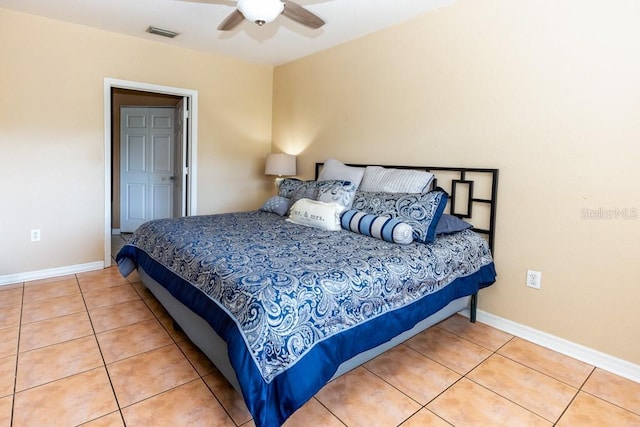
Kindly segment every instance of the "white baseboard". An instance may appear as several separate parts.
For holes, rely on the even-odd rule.
[[[509,320],[502,318],[481,310],[477,310],[477,321],[557,352],[610,372],[633,381],[640,383],[640,365],[635,364],[601,352],[532,328]],[[459,313],[469,317],[468,309]]]
[[[116,228],[112,229],[112,233],[110,234],[114,235],[118,235],[121,234],[121,229],[114,229]]]
[[[18,283],[35,280],[61,276],[102,269],[104,268],[104,261],[96,261],[88,263],[61,267],[29,272],[4,275],[0,276],[0,286],[3,285]]]

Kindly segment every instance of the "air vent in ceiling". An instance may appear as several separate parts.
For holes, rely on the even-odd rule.
[[[145,30],[149,33],[169,38],[173,38],[180,34],[179,33],[164,29],[159,28],[157,27],[149,26],[147,30]]]

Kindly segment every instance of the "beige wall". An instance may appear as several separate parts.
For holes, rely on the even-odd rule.
[[[495,258],[499,275],[497,284],[481,293],[480,309],[635,363],[640,363],[640,290],[639,281],[640,199],[638,190],[640,149],[640,2],[623,1],[564,1],[460,0],[413,21],[274,69],[274,151],[301,152],[298,165],[303,176],[312,177],[312,163],[333,156],[348,162],[496,167],[500,169],[500,180],[496,250]],[[542,290],[527,289],[524,284],[527,268],[542,271]],[[626,211],[630,218],[606,218],[606,212],[597,209]],[[585,208],[600,218],[585,219]]]
[[[0,238],[0,276],[101,261],[104,256],[105,178],[104,155],[104,77],[197,90],[199,95],[198,165],[198,213],[209,213],[256,208],[270,193],[272,183],[263,175],[264,159],[271,148],[272,67],[265,67],[152,42],[0,9],[0,53],[3,61],[0,73]],[[42,240],[36,244],[29,241],[29,229],[41,229]]]

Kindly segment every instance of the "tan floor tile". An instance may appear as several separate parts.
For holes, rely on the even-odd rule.
[[[117,410],[117,405],[111,389],[105,368],[101,367],[93,370],[59,380],[15,394],[14,415],[14,427],[29,426],[66,426],[77,425]]]
[[[205,426],[236,427],[233,422],[203,382],[198,379],[123,409],[122,412],[127,425],[134,426],[174,427],[179,426]]]
[[[514,427],[551,426],[552,424],[541,417],[490,391],[481,386],[463,378],[428,405],[427,408],[446,421],[456,426],[495,426]]]
[[[82,312],[86,310],[82,294],[78,293],[53,298],[45,300],[26,303],[23,304],[22,325],[30,323],[62,316],[74,313]]]
[[[73,279],[75,280],[77,275],[71,274],[70,275],[66,275],[36,280],[25,282],[25,288],[30,286],[46,284]]]
[[[18,282],[16,283],[0,285],[0,290],[6,290],[13,289],[24,288],[24,282]]]
[[[581,390],[640,415],[640,384],[619,376],[597,368],[589,378]]]
[[[18,345],[19,329],[18,325],[13,327],[5,328],[0,329],[0,357],[5,357],[10,355],[17,354],[18,350]]]
[[[203,352],[190,341],[182,341],[177,343],[180,348],[194,367],[200,376],[203,376],[211,373],[217,371],[217,369],[214,365]]]
[[[148,298],[153,297],[153,295],[149,289],[141,282],[133,282],[128,278],[127,278],[136,291],[140,296],[142,298]]]
[[[124,427],[124,422],[121,413],[118,411],[112,413],[96,419],[81,425],[83,427]]]
[[[86,336],[94,334],[87,312],[82,312],[22,325],[21,329],[19,346],[20,352],[24,352]]]
[[[204,376],[203,379],[207,385],[237,425],[240,425],[251,420],[251,415],[247,407],[241,394],[237,392],[220,372],[214,372],[214,373]]]
[[[131,283],[140,282],[141,280],[141,279],[137,271],[138,270],[135,270],[129,274],[126,279]]]
[[[125,407],[198,378],[198,374],[175,344],[164,347],[108,365],[108,370],[121,408]]]
[[[173,344],[173,340],[171,338],[159,322],[154,318],[97,334],[97,337],[104,359],[107,364],[162,347]]]
[[[586,427],[618,426],[633,427],[640,427],[640,416],[624,409],[618,407],[612,404],[583,392],[580,392],[556,425],[559,427],[571,427],[575,426]]]
[[[0,329],[15,326],[20,324],[20,321],[22,309],[22,305],[17,305],[0,307]]]
[[[466,376],[467,378],[478,383],[496,393],[552,422],[556,422],[577,393],[577,389],[502,356],[496,354],[487,359]]]
[[[400,427],[450,427],[451,425],[427,409],[424,408],[403,423]]]
[[[515,338],[497,352],[502,355],[559,380],[577,388],[581,387],[593,370],[593,366],[584,363],[572,358],[519,338]]]
[[[13,400],[13,395],[10,395],[0,399],[0,427],[11,427],[12,412]]]
[[[364,426],[381,425],[394,426],[398,425],[420,409],[420,405],[362,367],[360,367],[332,381],[319,391],[315,397],[343,422],[349,426]]]
[[[114,265],[108,268],[95,270],[76,274],[77,280],[84,280],[84,281],[92,279],[97,279],[109,277],[112,278],[118,278],[122,277],[118,270],[117,266]]]
[[[176,330],[173,319],[169,316],[163,316],[158,318],[158,319],[165,329],[174,340],[176,343],[183,341],[188,340],[187,335],[181,330]]]
[[[26,303],[75,294],[81,293],[77,280],[74,278],[64,280],[25,287],[24,294],[24,302]]]
[[[147,320],[156,318],[143,301],[139,300],[134,300],[88,311],[95,331],[97,333]]]
[[[490,326],[478,322],[472,323],[465,317],[457,314],[438,324],[438,326],[458,336],[493,351],[495,351],[513,338],[513,336]]]
[[[155,297],[152,297],[148,298],[144,298],[143,300],[145,303],[154,314],[157,317],[164,317],[169,316],[169,314]]]
[[[342,427],[345,425],[314,398],[312,398],[300,408],[288,419],[284,422],[283,427],[307,427],[313,425],[313,426],[332,427]]]
[[[16,391],[20,391],[73,375],[94,369],[103,365],[103,361],[94,336],[88,336],[19,354],[16,387]]]
[[[419,403],[425,405],[458,380],[462,376],[404,345],[399,345],[368,362],[365,367]]]
[[[1,358],[0,359],[0,398],[11,394],[14,392],[14,388],[16,369],[16,355],[13,355]]]
[[[123,285],[83,292],[87,308],[91,310],[102,307],[110,306],[128,301],[140,299],[138,295],[129,283]]]
[[[5,288],[4,286],[0,286],[0,307],[16,305],[19,305],[23,303],[23,287]]]
[[[121,286],[129,283],[126,279],[122,277],[119,273],[115,274],[105,274],[81,277],[78,278],[79,285],[83,293],[117,286]]]
[[[492,352],[478,345],[474,344],[438,327],[432,327],[408,340],[404,343],[411,348],[436,361],[462,375],[467,373],[492,354]]]

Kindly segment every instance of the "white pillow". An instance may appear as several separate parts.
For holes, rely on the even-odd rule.
[[[340,215],[344,209],[344,207],[335,202],[327,203],[303,198],[294,203],[291,207],[289,213],[288,221],[298,224],[322,229],[332,231],[341,230]]]
[[[356,188],[360,185],[365,169],[361,167],[353,167],[344,165],[342,162],[334,159],[327,159],[325,162],[318,177],[318,181],[341,180],[351,182]]]
[[[388,169],[378,166],[367,166],[360,186],[358,191],[373,192],[404,193],[421,193],[429,190],[430,185],[434,175],[430,172],[407,169]]]

